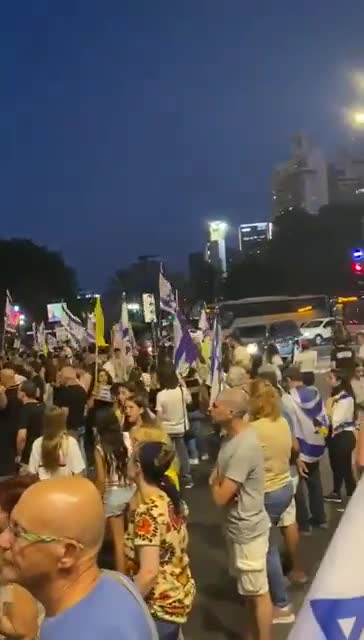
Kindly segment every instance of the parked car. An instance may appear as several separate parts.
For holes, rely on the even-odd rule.
[[[297,323],[293,321],[276,321],[278,322],[250,324],[236,327],[233,334],[242,344],[246,345],[249,352],[254,356],[260,354],[262,357],[267,346],[270,342],[274,342],[277,346],[279,353],[283,360],[292,359],[294,350],[294,346],[297,341],[301,339],[302,335]]]
[[[326,317],[312,320],[302,325],[301,330],[303,337],[318,346],[325,342],[330,341],[332,338],[335,325],[335,319],[331,317]]]

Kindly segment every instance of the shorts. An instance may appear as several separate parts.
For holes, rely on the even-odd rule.
[[[118,487],[116,486],[106,489],[103,498],[104,508],[105,514],[105,518],[118,516],[122,514],[125,510],[131,498],[135,492],[135,486],[125,487]]]
[[[266,594],[269,590],[267,571],[267,555],[269,543],[269,530],[267,533],[244,544],[235,543],[227,538],[227,543],[229,570],[230,574],[237,579],[237,583],[238,593],[243,596],[254,596]]]
[[[295,498],[293,497],[289,505],[285,511],[284,511],[279,520],[277,524],[278,527],[287,527],[295,523],[296,521],[296,507]]]

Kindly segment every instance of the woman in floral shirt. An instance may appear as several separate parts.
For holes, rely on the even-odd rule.
[[[129,463],[128,470],[129,478],[137,484],[137,491],[129,506],[128,521],[124,544],[127,572],[134,580],[145,599],[156,622],[160,640],[177,640],[181,627],[186,621],[192,606],[195,594],[195,584],[191,574],[187,551],[188,537],[184,510],[178,491],[166,474],[176,453],[171,446],[158,442],[147,442],[140,445],[134,452]]]

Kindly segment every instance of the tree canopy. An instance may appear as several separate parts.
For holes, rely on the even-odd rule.
[[[27,239],[11,239],[9,240],[0,240],[0,305],[4,304],[6,288],[10,291],[12,297],[33,320],[38,322],[46,317],[46,306],[48,302],[64,300],[70,301],[77,296],[77,281],[75,271],[66,264],[61,253],[50,250],[43,246],[38,245]]]

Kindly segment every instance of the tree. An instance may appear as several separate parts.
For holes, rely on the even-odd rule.
[[[58,252],[50,250],[43,246],[38,245],[27,239],[13,239],[9,240],[0,240],[0,301],[2,309],[5,301],[5,290],[9,290],[14,301],[19,304],[26,314],[33,320],[38,322],[46,318],[46,303],[64,300],[71,301],[77,296],[77,282],[75,271],[65,263],[63,256]]]

